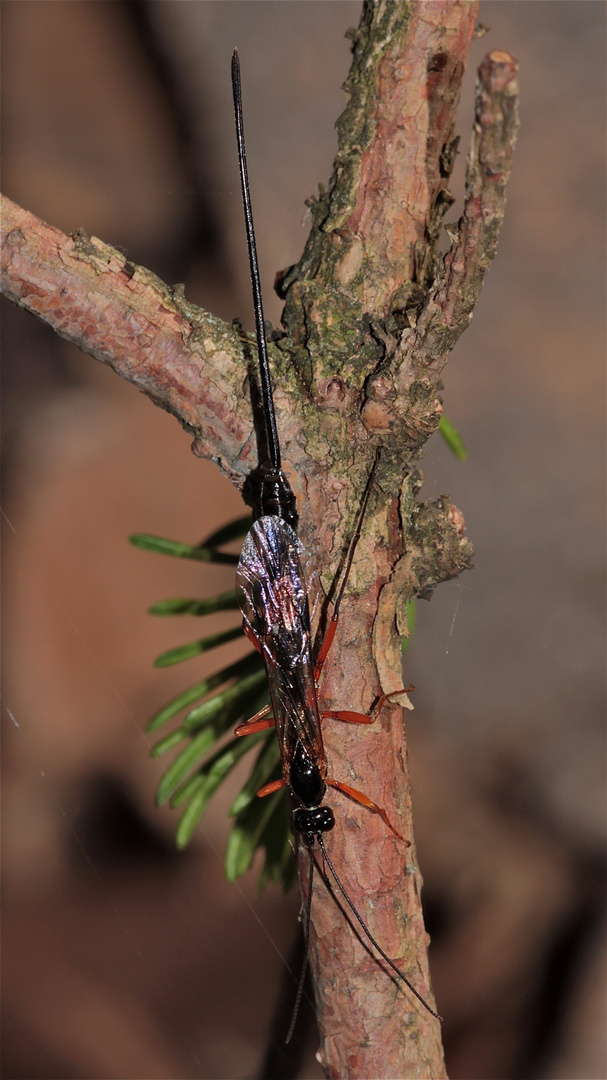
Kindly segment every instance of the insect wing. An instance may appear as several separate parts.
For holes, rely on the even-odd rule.
[[[324,756],[311,653],[309,608],[304,576],[301,568],[303,549],[292,527],[278,516],[264,516],[254,523],[244,542],[236,576],[236,580],[243,617],[260,644],[266,668],[284,771],[286,776],[298,742],[301,741],[310,759],[324,771]]]

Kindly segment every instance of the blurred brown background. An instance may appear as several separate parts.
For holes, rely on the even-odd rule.
[[[436,993],[452,1078],[605,1078],[604,1037],[604,370],[605,4],[494,1],[480,8],[487,35],[474,43],[460,116],[462,148],[455,187],[459,196],[471,118],[474,69],[490,47],[510,50],[521,64],[522,121],[503,236],[475,317],[446,369],[445,411],[463,434],[470,460],[459,464],[435,435],[425,461],[426,498],[448,491],[462,510],[477,550],[476,569],[421,606],[405,674],[417,687],[409,728],[417,826]],[[256,891],[254,877],[228,888],[221,873],[227,808],[241,776],[218,795],[186,855],[173,852],[174,813],[153,810],[153,792],[162,767],[148,759],[147,717],[174,693],[217,665],[216,658],[162,671],[149,666],[160,651],[234,619],[154,621],[145,608],[165,595],[207,595],[231,587],[230,570],[186,565],[131,549],[126,536],[142,530],[193,542],[242,511],[240,498],[207,462],[196,461],[176,421],[18,309],[3,304],[3,475],[4,663],[3,692],[3,1077],[11,1078],[319,1077],[314,1029],[302,1019],[299,1060],[266,1054],[276,999],[294,993],[282,966],[296,933],[297,897]],[[308,230],[304,200],[329,175],[350,52],[343,32],[358,21],[360,4],[347,2],[35,2],[2,4],[3,191],[66,232],[82,226],[172,282],[185,281],[187,297],[227,319],[251,312],[230,102],[229,59],[234,44],[241,50],[251,179],[268,316],[277,323],[281,306],[270,290],[274,272],[297,259]]]

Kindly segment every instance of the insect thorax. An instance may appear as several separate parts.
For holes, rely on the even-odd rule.
[[[296,797],[309,809],[318,807],[326,794],[326,786],[319,767],[310,757],[304,747],[300,739],[297,744],[289,772],[289,784]]]

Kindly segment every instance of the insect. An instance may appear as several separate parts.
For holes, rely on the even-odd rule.
[[[293,805],[291,816],[292,829],[309,848],[308,896],[305,921],[306,950],[287,1043],[293,1030],[302,993],[308,955],[315,848],[317,844],[342,896],[367,937],[384,961],[434,1017],[440,1018],[375,940],[341,883],[322,836],[335,827],[334,811],[324,802],[329,785],[379,814],[392,833],[408,844],[391,823],[385,811],[363,793],[329,776],[322,736],[322,718],[369,724],[375,721],[392,694],[381,694],[372,715],[340,710],[320,711],[317,686],[337,628],[339,611],[382,452],[378,448],[359,511],[357,525],[349,545],[342,578],[333,607],[333,613],[317,657],[313,658],[308,596],[302,564],[305,554],[296,532],[298,522],[295,497],[282,469],[265,338],[262,300],[245,151],[239,57],[236,49],[232,57],[232,82],[238,153],[254,306],[267,459],[260,467],[260,490],[253,525],[244,542],[236,576],[245,634],[263,656],[272,702],[236,730],[235,735],[246,735],[275,726],[280,748],[283,777],[266,785],[257,794],[260,798],[286,786]]]

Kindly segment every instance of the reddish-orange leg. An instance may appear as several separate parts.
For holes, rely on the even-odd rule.
[[[381,694],[375,707],[371,714],[364,714],[359,712],[347,710],[325,710],[321,713],[322,719],[335,719],[346,722],[360,724],[372,724],[377,720],[387,701],[404,693],[414,690],[412,685],[387,694]]]
[[[253,645],[258,652],[261,653],[261,643],[259,639],[252,629],[243,619],[242,628],[243,632],[248,639]]]
[[[267,705],[243,724],[236,728],[234,732],[234,736],[241,736],[253,734],[259,731],[268,729],[275,726],[275,718],[269,715],[271,706]]]
[[[257,791],[256,795],[261,798],[273,793],[278,790],[286,786],[287,782],[285,778],[282,778],[269,783]]]
[[[391,823],[384,809],[374,802],[367,796],[363,793],[343,783],[332,778],[327,778],[326,783],[336,789],[342,792],[363,806],[379,814],[386,825],[393,833],[396,837],[402,841],[409,847],[411,843],[403,837],[394,827]],[[257,797],[261,798],[271,794],[286,786],[287,782],[285,778],[273,781],[258,790]]]
[[[402,693],[413,690],[413,685],[387,694],[381,694],[376,706],[371,715],[345,710],[329,710],[321,712],[322,717],[340,720],[351,723],[366,724],[373,724],[380,714],[386,702]],[[363,793],[347,785],[332,778],[327,778],[326,783],[349,796],[362,805],[378,813],[391,832],[409,847],[411,843],[397,831],[390,821],[385,810]]]
[[[327,778],[326,783],[336,789],[342,792],[363,806],[379,814],[386,825],[396,837],[402,841],[408,846],[410,846],[410,841],[406,840],[395,828],[390,821],[385,810],[363,793],[347,785],[332,778]]]

